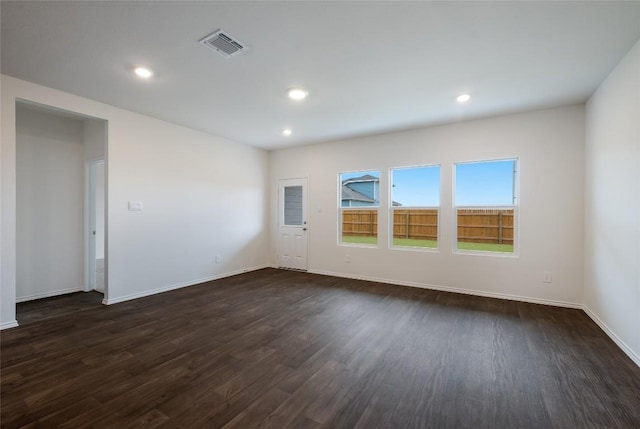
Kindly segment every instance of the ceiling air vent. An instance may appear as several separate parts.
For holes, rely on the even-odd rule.
[[[219,30],[211,34],[200,40],[199,43],[205,46],[226,58],[233,56],[247,49],[246,47],[236,39],[221,30]]]

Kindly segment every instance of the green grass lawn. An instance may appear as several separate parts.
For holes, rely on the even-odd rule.
[[[458,250],[485,251],[492,252],[513,253],[513,245],[509,244],[474,243],[459,242],[458,245]],[[393,238],[393,246],[408,247],[437,248],[437,240],[425,240],[398,238]],[[377,245],[377,237],[367,236],[342,236],[342,243]]]
[[[394,236],[393,243],[394,246],[409,247],[435,248],[437,248],[437,241],[435,240],[410,239],[404,238],[395,238]]]
[[[342,242],[344,243],[361,244],[366,244],[373,245],[377,244],[377,237],[373,236],[348,236],[344,235],[343,237],[342,235]]]

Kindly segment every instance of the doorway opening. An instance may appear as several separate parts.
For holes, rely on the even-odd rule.
[[[16,101],[16,305],[17,319],[20,324],[36,319],[58,298],[83,292],[92,292],[79,300],[85,305],[95,302],[99,304],[108,293],[106,246],[106,175],[107,121],[29,102]]]
[[[88,226],[89,234],[87,234],[87,265],[85,287],[86,292],[94,290],[104,295],[105,279],[105,185],[105,164],[104,159],[97,158],[87,161],[87,189],[86,223]]]

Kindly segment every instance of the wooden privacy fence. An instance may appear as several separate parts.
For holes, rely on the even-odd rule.
[[[342,234],[349,236],[377,236],[378,216],[377,210],[344,210],[343,215]]]
[[[514,234],[514,209],[458,209],[457,217],[458,221],[458,242],[484,243],[501,244],[513,244]]]
[[[514,230],[514,209],[458,209],[458,241],[465,242],[504,244],[513,244]],[[438,209],[393,209],[393,238],[401,238],[431,240],[436,240],[438,235]],[[348,236],[377,236],[378,220],[378,210],[358,209],[356,210],[343,210],[342,225],[342,234]]]
[[[425,240],[437,240],[438,230],[438,210],[434,209],[394,209],[393,234],[394,238],[422,239]]]

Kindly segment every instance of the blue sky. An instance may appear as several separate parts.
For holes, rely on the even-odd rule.
[[[455,205],[460,206],[505,205],[512,205],[513,187],[513,168],[514,160],[502,160],[498,161],[458,164],[455,167],[456,180],[455,191]]]
[[[505,206],[512,205],[513,187],[513,160],[493,161],[455,164],[455,205],[460,206]],[[397,168],[391,170],[392,187],[392,199],[407,207],[437,207],[440,203],[440,166],[427,166],[425,167]],[[373,170],[341,174],[341,179],[343,180],[368,174],[380,178],[380,172]]]
[[[392,200],[398,202],[403,206],[410,207],[435,207],[439,206],[440,171],[440,166],[432,166],[428,167],[422,167],[395,169],[392,170]]]

